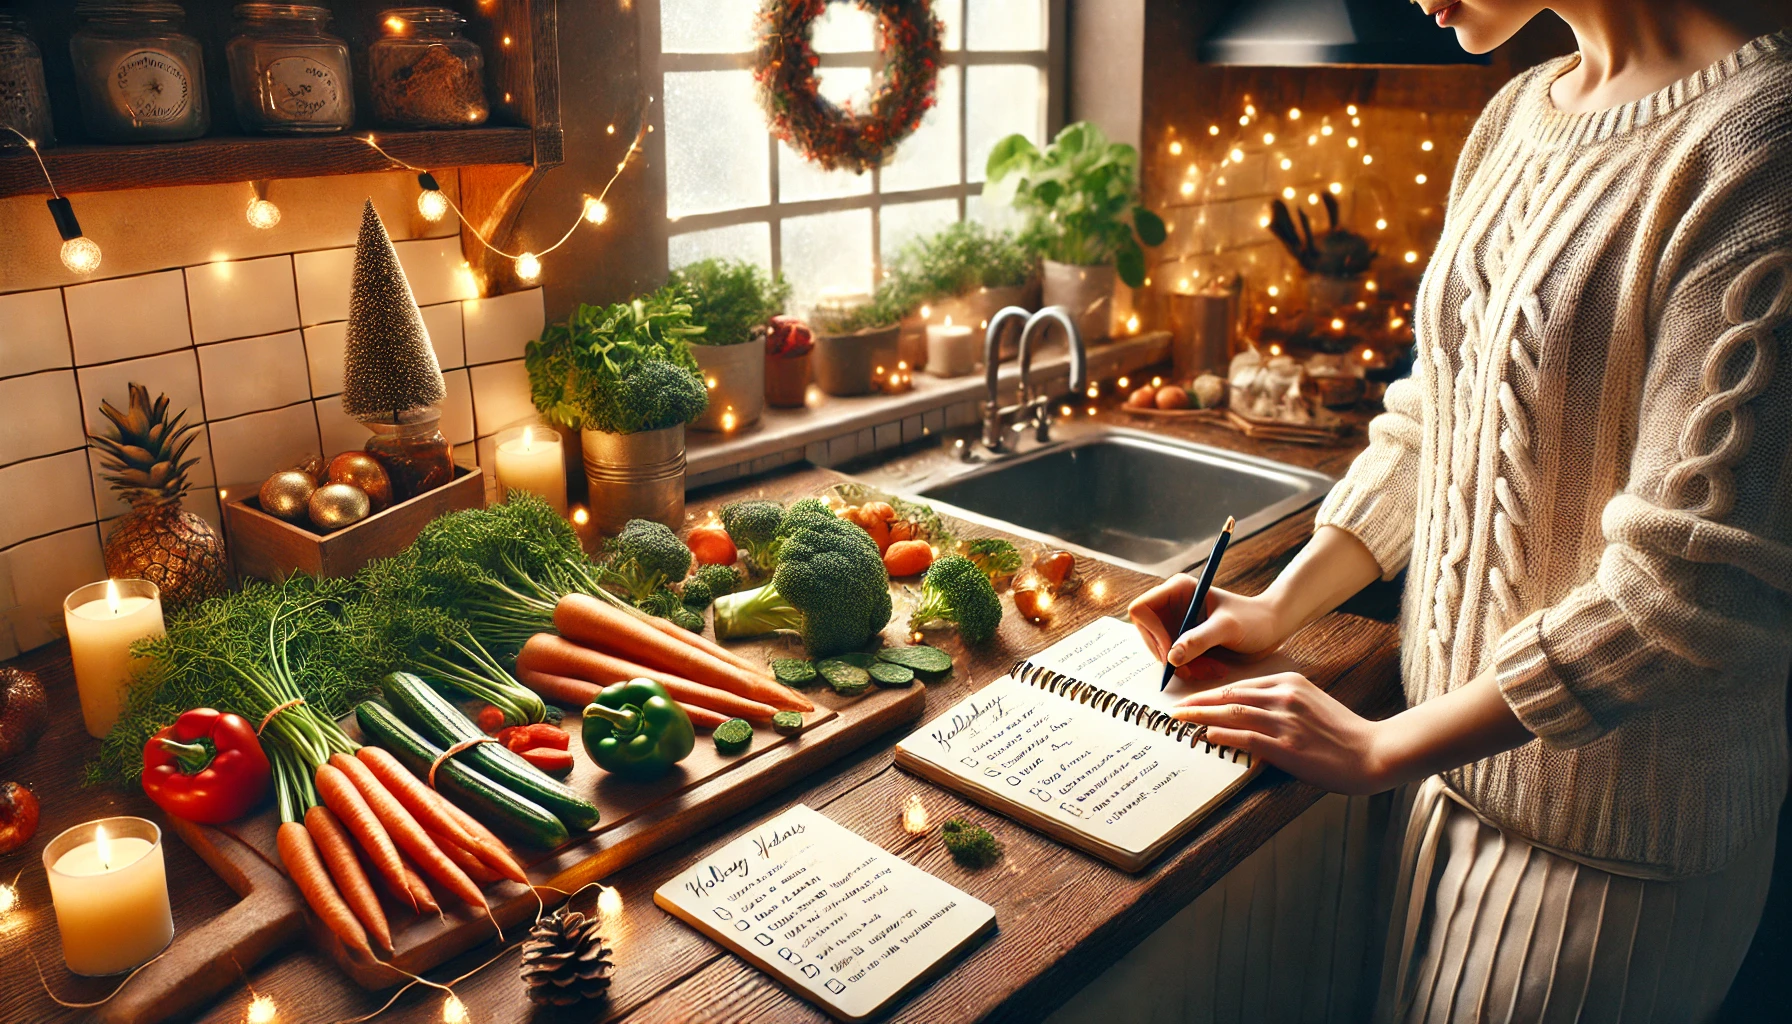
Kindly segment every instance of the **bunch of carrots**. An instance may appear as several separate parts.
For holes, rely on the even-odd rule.
[[[766,724],[777,710],[811,712],[815,706],[800,694],[776,683],[764,669],[708,639],[663,619],[637,614],[596,597],[576,593],[563,596],[555,606],[553,619],[558,635],[543,632],[530,638],[516,658],[516,677],[547,700],[570,707],[584,707],[605,686],[641,676],[662,682],[698,728],[711,729],[733,717]]]

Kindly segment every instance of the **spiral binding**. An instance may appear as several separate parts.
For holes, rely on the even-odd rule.
[[[1015,664],[1009,675],[1024,684],[1056,694],[1106,713],[1113,717],[1169,737],[1179,742],[1186,741],[1189,746],[1250,765],[1250,755],[1238,749],[1206,741],[1207,726],[1180,721],[1158,709],[1022,659]]]

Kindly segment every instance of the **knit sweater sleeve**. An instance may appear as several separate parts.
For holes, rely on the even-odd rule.
[[[1386,580],[1398,574],[1408,561],[1416,527],[1421,404],[1420,389],[1411,377],[1391,383],[1384,397],[1385,412],[1375,417],[1368,426],[1369,445],[1355,460],[1344,478],[1330,491],[1317,516],[1316,526],[1332,525],[1351,533],[1371,551]]]
[[[1556,603],[1526,616],[1502,636],[1492,657],[1504,697],[1526,727],[1551,746],[1575,747],[1597,739],[1639,710],[1699,701],[1730,687],[1784,686],[1792,630],[1792,365],[1784,365],[1792,339],[1792,231],[1780,171],[1763,172],[1708,187],[1686,203],[1679,231],[1668,239],[1645,365],[1627,484],[1603,508],[1600,526],[1605,545],[1594,574]]]

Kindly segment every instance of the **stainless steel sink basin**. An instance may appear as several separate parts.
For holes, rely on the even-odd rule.
[[[918,495],[956,515],[1053,541],[1147,573],[1163,576],[1203,561],[1228,514],[1237,518],[1234,540],[1247,536],[1322,498],[1334,481],[1323,474],[1259,458],[1133,430],[1102,428],[1027,453],[971,468],[949,479],[917,488]]]

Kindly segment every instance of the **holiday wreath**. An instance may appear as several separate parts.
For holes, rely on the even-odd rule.
[[[882,84],[871,97],[867,113],[855,113],[851,103],[837,104],[818,94],[817,59],[811,40],[813,24],[823,13],[830,0],[766,0],[759,16],[760,37],[754,73],[773,133],[825,170],[846,169],[861,173],[882,163],[897,144],[917,128],[926,111],[933,106],[943,27],[932,11],[930,0],[855,0],[858,6],[877,19],[883,60]]]

